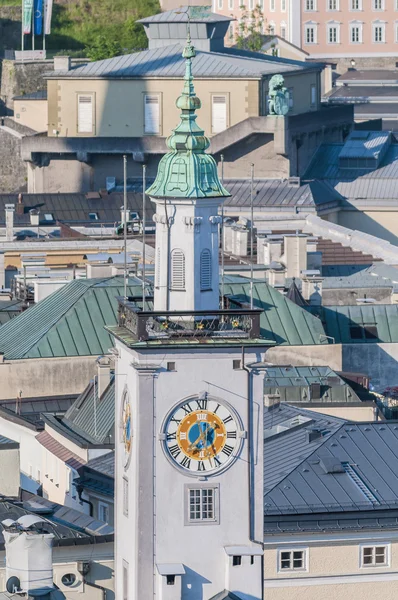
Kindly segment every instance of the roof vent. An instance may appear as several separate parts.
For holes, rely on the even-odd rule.
[[[289,177],[288,182],[288,186],[291,187],[299,188],[301,184],[301,180],[300,177]]]
[[[309,443],[311,443],[316,440],[322,438],[323,434],[323,430],[316,428],[308,428],[307,431],[307,438]]]
[[[346,473],[343,465],[337,458],[333,457],[321,457],[320,461],[320,465],[323,470],[325,474]]]
[[[86,194],[86,199],[91,200],[96,199],[100,199],[101,197],[100,193],[98,192],[89,192],[87,193]]]

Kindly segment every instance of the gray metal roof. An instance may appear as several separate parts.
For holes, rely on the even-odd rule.
[[[138,20],[137,22],[142,24],[157,23],[188,23],[188,10],[190,9],[190,22],[193,23],[199,22],[210,23],[214,23],[222,21],[232,21],[234,18],[206,11],[197,11],[191,9],[200,8],[195,6],[180,6],[180,7]],[[199,7],[203,9],[208,7]]]
[[[377,98],[381,97],[385,98],[389,97],[397,99],[398,97],[398,86],[381,86],[375,85],[373,86],[351,86],[335,87],[326,97],[329,101],[333,101],[336,99],[347,98],[352,100],[363,101],[367,100],[372,97]]]
[[[398,83],[398,70],[387,70],[379,69],[381,70],[363,69],[365,70],[350,69],[337,80],[337,86],[347,83],[351,85],[368,83],[372,83],[381,85],[383,82],[392,83]]]
[[[137,78],[146,77],[183,78],[185,71],[185,60],[182,56],[183,47],[179,44],[151,49],[131,54],[89,63],[85,65],[73,67],[68,71],[55,71],[47,73],[45,77],[54,79],[65,78]],[[265,75],[281,73],[297,72],[315,68],[310,64],[280,59],[261,54],[247,53],[229,50],[224,52],[206,52],[198,49],[193,60],[193,72],[196,78],[260,78]]]
[[[369,266],[363,265],[330,265],[322,267],[322,274],[325,278],[322,285],[324,289],[360,288],[395,288],[395,285],[389,277],[378,274],[376,264]],[[398,282],[398,271],[396,271],[396,278]]]
[[[74,431],[91,443],[110,443],[114,442],[115,406],[115,382],[113,375],[109,385],[100,398],[98,398],[98,387],[97,376],[92,380],[82,394],[78,397],[74,403],[68,410],[62,420],[64,426]]]
[[[113,451],[90,460],[86,465],[85,468],[89,468],[102,474],[113,478],[115,474],[115,455]]]
[[[339,155],[339,158],[365,158],[370,157],[378,158],[380,154],[385,148],[386,144],[390,142],[391,133],[384,131],[377,132],[357,131],[353,131],[348,137]]]
[[[265,452],[273,457],[283,451],[284,457],[283,472],[276,484],[267,478],[265,501],[265,514],[295,514],[372,511],[394,508],[398,508],[398,475],[396,467],[398,456],[398,422],[372,422],[370,423],[351,423],[341,424],[309,451],[312,444],[303,439],[295,447],[294,454],[300,454],[301,460],[297,460],[296,456],[289,458],[288,450],[292,451],[292,440],[294,433],[287,433],[280,438],[279,445],[271,439],[269,447],[265,439]]]

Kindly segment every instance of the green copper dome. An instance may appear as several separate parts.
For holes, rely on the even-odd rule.
[[[205,152],[211,143],[196,122],[197,115],[195,111],[201,107],[200,99],[196,96],[193,83],[192,68],[192,59],[196,54],[189,35],[182,55],[186,60],[186,67],[184,79],[184,86],[182,94],[177,100],[176,105],[181,111],[180,123],[174,130],[167,140],[167,145],[170,150],[160,161],[157,176],[154,182],[147,191],[148,195],[155,198],[199,198],[230,197],[229,193],[222,185],[218,176],[216,163],[213,157]]]

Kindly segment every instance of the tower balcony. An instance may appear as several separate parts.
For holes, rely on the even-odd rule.
[[[204,344],[209,338],[213,341],[226,339],[230,340],[237,339],[255,340],[261,337],[260,330],[260,317],[262,310],[242,307],[234,309],[208,311],[163,311],[159,312],[142,310],[138,304],[138,299],[132,298],[118,298],[118,327],[127,330],[138,341],[170,341],[182,339]]]

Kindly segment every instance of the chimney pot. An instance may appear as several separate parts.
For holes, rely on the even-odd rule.
[[[98,396],[99,400],[103,395],[110,383],[111,377],[111,361],[109,357],[102,356],[97,359],[97,366],[98,370],[97,375]]]
[[[69,56],[55,56],[54,59],[54,71],[70,71],[71,67],[71,57]]]
[[[269,411],[277,409],[280,407],[280,394],[278,393],[276,394],[265,394],[264,397],[264,406],[265,410],[269,412]]]

